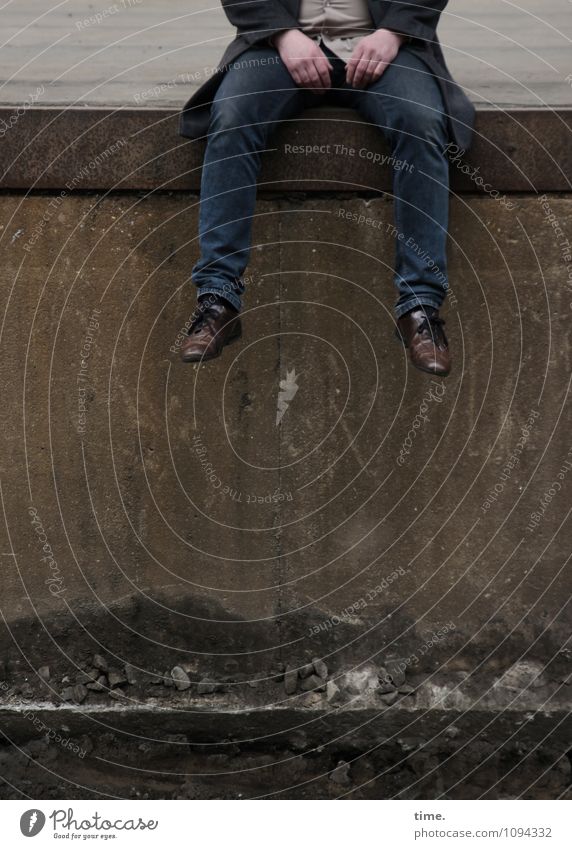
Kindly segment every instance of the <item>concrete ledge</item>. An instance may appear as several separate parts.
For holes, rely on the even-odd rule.
[[[8,745],[0,746],[0,765],[7,781],[0,783],[0,798],[20,798],[19,792],[34,789],[41,799],[74,798],[157,798],[180,799],[217,798],[287,798],[320,799],[352,797],[357,799],[570,798],[570,760],[565,754],[571,732],[563,710],[523,715],[520,711],[403,710],[394,706],[381,711],[369,707],[337,711],[323,708],[268,710],[231,711],[217,706],[193,712],[162,709],[156,705],[102,710],[25,705],[0,710],[0,722],[9,732]]]
[[[16,121],[14,109],[0,108],[0,126],[11,125],[2,138],[3,159],[7,166],[0,180],[1,189],[71,190],[199,190],[204,141],[185,140],[178,135],[178,111],[171,109],[125,108],[117,110],[93,107],[65,109],[46,107],[28,109]],[[310,110],[281,126],[273,141],[274,150],[265,155],[260,181],[262,191],[328,191],[362,192],[386,190],[390,187],[391,167],[368,160],[368,153],[388,153],[377,130],[349,109],[327,107]],[[485,181],[500,192],[562,191],[571,190],[572,158],[572,108],[506,110],[483,108],[478,111],[475,142],[470,153],[452,166],[452,183],[454,191],[481,191],[461,170],[463,164],[478,168]],[[285,145],[330,145],[331,155],[285,153]],[[357,150],[353,157],[342,152],[341,145]]]
[[[123,705],[56,706],[49,703],[24,702],[0,708],[0,720],[4,729],[9,729],[11,742],[19,744],[45,736],[47,728],[61,729],[70,737],[97,732],[98,728],[140,738],[151,736],[155,742],[169,742],[169,734],[188,734],[188,744],[196,746],[236,745],[253,746],[259,743],[294,747],[302,729],[307,747],[320,746],[326,739],[334,743],[339,736],[344,745],[362,747],[390,742],[392,736],[423,734],[423,743],[430,744],[432,737],[443,736],[456,739],[458,745],[468,741],[486,725],[495,722],[488,739],[504,742],[520,729],[520,737],[531,744],[540,742],[550,734],[552,744],[560,744],[563,752],[569,742],[572,723],[567,705],[552,706],[520,699],[512,704],[499,700],[497,705],[484,708],[469,700],[464,710],[436,705],[430,708],[403,706],[403,700],[392,707],[362,699],[355,699],[355,705],[338,708],[328,705],[325,697],[305,696],[317,699],[317,704],[275,705],[255,705],[237,697],[232,703],[211,697],[183,700],[180,707],[165,705],[154,699]]]

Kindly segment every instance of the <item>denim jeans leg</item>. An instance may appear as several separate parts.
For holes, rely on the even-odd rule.
[[[210,123],[201,181],[201,194],[199,218],[199,235],[200,257],[192,269],[192,279],[200,295],[212,293],[224,297],[239,311],[244,287],[242,276],[249,261],[252,225],[255,208],[261,153],[267,146],[268,137],[278,122],[296,114],[318,96],[297,87],[276,50],[269,46],[251,48],[241,55],[225,74],[212,103]]]
[[[365,90],[352,95],[355,106],[365,119],[379,127],[389,143],[392,156],[394,207],[395,269],[394,280],[398,295],[394,313],[398,318],[419,304],[439,308],[445,299],[448,286],[446,244],[448,225],[449,187],[449,168],[445,150],[448,139],[447,123],[440,87],[422,61],[403,46],[396,59],[386,70],[380,79]]]

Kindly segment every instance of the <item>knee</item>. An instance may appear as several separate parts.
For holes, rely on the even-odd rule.
[[[233,145],[245,146],[249,149],[260,149],[265,145],[269,128],[266,121],[260,121],[252,111],[248,109],[244,97],[213,102],[211,109],[211,116],[209,128],[210,143],[217,142],[223,145],[232,141]]]
[[[445,116],[439,109],[409,100],[399,101],[392,122],[392,128],[414,140],[418,138],[438,144],[444,144],[447,137],[446,120]]]
[[[221,133],[238,129],[245,125],[246,121],[244,113],[232,99],[224,100],[214,101],[211,108],[210,131],[214,133]]]

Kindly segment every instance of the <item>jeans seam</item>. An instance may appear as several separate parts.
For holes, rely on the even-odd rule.
[[[241,310],[242,303],[240,297],[235,294],[235,293],[223,291],[222,289],[210,286],[197,286],[198,293],[198,297],[209,294],[212,294],[222,298],[230,303],[237,311]]]
[[[417,306],[429,306],[438,310],[442,304],[437,301],[437,299],[433,299],[429,297],[420,296],[411,298],[407,301],[395,307],[395,314],[398,319],[401,316]]]

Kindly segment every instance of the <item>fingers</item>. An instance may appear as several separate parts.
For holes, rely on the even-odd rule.
[[[379,59],[363,55],[357,63],[354,71],[351,83],[353,87],[365,87],[373,81],[373,72],[379,63]]]
[[[317,91],[322,92],[331,87],[331,78],[330,73],[333,69],[330,63],[321,58],[313,59],[296,60],[288,64],[288,69],[294,81],[297,85]]]
[[[327,68],[325,63],[322,59],[318,59],[313,62],[317,77],[320,82],[322,88],[326,89],[331,87],[331,78],[330,74],[332,69],[331,63],[327,62]]]
[[[347,63],[346,70],[346,80],[350,85],[354,86],[354,78],[358,64],[360,62],[362,51],[359,44],[358,46],[350,58]]]
[[[384,52],[382,58],[378,50],[368,48],[360,43],[347,63],[346,78],[347,82],[354,87],[358,87],[365,88],[380,78],[386,69],[393,60],[396,54]]]
[[[380,61],[375,69],[374,69],[372,82],[374,82],[380,78],[389,66],[390,63],[384,61]]]
[[[295,83],[300,87],[309,87],[310,83],[310,76],[305,65],[299,62],[295,62],[291,63],[287,63],[287,67]]]
[[[311,82],[310,73],[303,65],[299,72],[299,75],[301,82],[300,84],[304,87],[310,87]]]
[[[389,64],[383,61],[379,61],[376,63],[372,62],[363,78],[362,86],[364,89],[379,79],[387,68]]]
[[[368,59],[364,57],[360,61],[356,63],[351,76],[347,75],[347,80],[353,87],[366,88],[381,77],[388,66],[387,62],[373,58]]]

